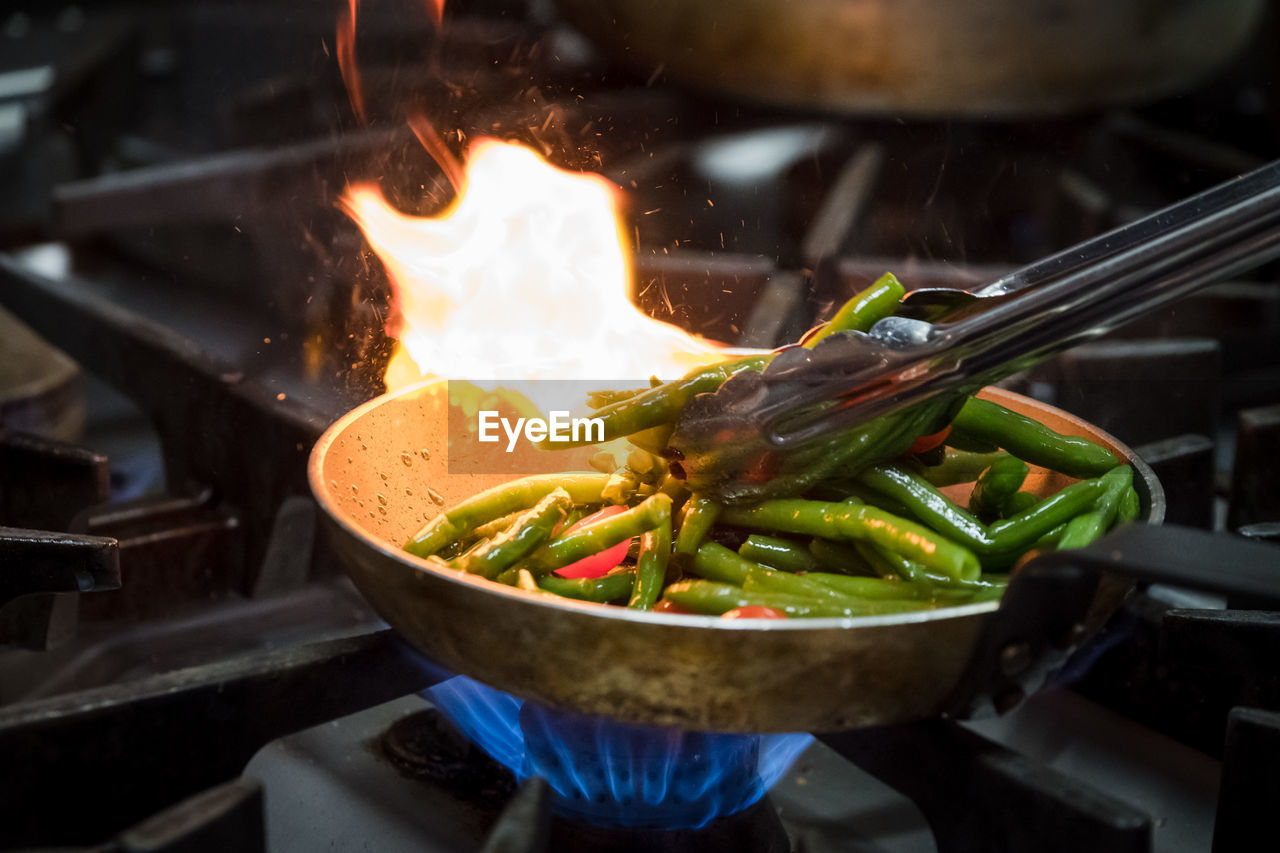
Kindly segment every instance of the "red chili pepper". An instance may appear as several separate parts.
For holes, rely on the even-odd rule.
[[[573,579],[602,577],[625,560],[631,540],[627,540],[605,550],[579,560],[555,571],[556,576]],[[620,505],[610,505],[582,519],[562,532],[569,533],[594,522],[625,511],[628,507]]]
[[[910,452],[918,454],[927,452],[942,444],[946,440],[952,427],[948,426],[942,430],[933,434],[921,436],[917,438],[910,448]]]
[[[781,619],[790,618],[783,611],[766,606],[752,605],[729,610],[722,614],[721,618],[727,619],[746,618]]]

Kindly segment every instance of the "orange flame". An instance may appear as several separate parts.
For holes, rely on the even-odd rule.
[[[337,58],[339,66],[352,108],[362,124],[367,123],[367,115],[363,95],[363,91],[356,61],[356,23],[359,0],[348,0],[347,10],[339,16],[336,37]]]
[[[415,109],[408,114],[407,122],[415,136],[439,167],[456,192],[461,190],[464,179],[463,167],[425,114],[419,110]]]
[[[428,11],[431,16],[433,21],[438,29],[443,26],[443,16],[446,0],[425,0]]]
[[[359,0],[347,0],[347,9],[339,15],[336,36],[336,50],[339,67],[353,111],[362,124],[368,124],[368,117],[363,93],[363,89],[356,59],[356,26]],[[443,30],[443,17],[446,0],[424,0],[427,11],[438,32]]]
[[[615,202],[616,188],[601,176],[561,171],[522,146],[486,139],[473,144],[459,196],[443,214],[430,218],[409,217],[392,208],[375,185],[350,187],[342,202],[386,267],[394,289],[397,310],[387,332],[400,341],[385,378],[389,392],[431,375],[462,379],[638,379],[654,374],[669,377],[724,357],[722,348],[642,314],[629,300],[630,274]]]

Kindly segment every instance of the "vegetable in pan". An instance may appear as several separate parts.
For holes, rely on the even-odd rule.
[[[587,397],[605,424],[605,440],[626,436],[635,448],[614,472],[529,476],[479,494],[438,515],[404,547],[413,554],[533,593],[645,610],[742,618],[849,617],[925,610],[999,598],[1009,572],[1031,552],[1085,546],[1114,526],[1136,520],[1140,510],[1131,470],[1094,442],[1057,433],[1043,424],[984,399],[934,401],[869,422],[787,472],[778,498],[728,505],[689,486],[661,454],[685,405],[744,371],[761,371],[773,353],[723,362],[640,392],[597,391]],[[845,305],[800,345],[810,347],[831,334],[864,331],[893,312],[905,291],[888,273]],[[1033,465],[1080,480],[1045,498],[1022,490]],[[973,482],[965,508],[941,489]],[[940,425],[939,412],[955,413]]]

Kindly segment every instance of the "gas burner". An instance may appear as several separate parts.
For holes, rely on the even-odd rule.
[[[474,797],[480,805],[502,805],[516,790],[515,777],[506,767],[486,756],[480,748],[453,726],[443,714],[433,708],[402,717],[386,730],[377,742],[389,760],[411,778],[427,780],[445,786],[465,796]]]
[[[540,777],[549,782],[556,814],[586,824],[626,828],[697,829],[721,817],[739,812],[759,800],[812,738],[807,735],[745,735],[687,732],[672,728],[632,725],[550,709],[500,692],[467,678],[455,677],[433,687],[426,696],[449,716],[467,737],[521,778]]]

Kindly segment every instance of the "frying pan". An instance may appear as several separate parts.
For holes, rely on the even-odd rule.
[[[1090,0],[950,2],[943,0],[691,0],[555,0],[560,13],[611,58],[647,77],[662,73],[672,82],[751,100],[853,112],[926,116],[1017,116],[1061,114],[1111,104],[1152,100],[1196,84],[1237,54],[1257,28],[1266,4],[1261,0]]]
[[[427,384],[380,397],[348,413],[325,432],[311,454],[308,479],[354,584],[385,620],[433,662],[499,689],[555,707],[637,723],[672,724],[695,730],[750,732],[833,731],[924,718],[954,707],[956,689],[969,671],[997,602],[886,616],[779,620],[725,620],[715,617],[654,613],[534,596],[466,574],[438,570],[399,546],[440,510],[511,476],[468,474],[467,459],[448,455],[444,397]],[[981,394],[1064,433],[1091,438],[1133,466],[1145,521],[1158,524],[1164,516],[1163,491],[1149,468],[1116,439],[1067,413],[1016,394],[992,388]],[[1127,587],[1118,580],[1092,585],[1066,623],[1094,629],[1116,609]],[[1061,475],[1034,467],[1024,488],[1047,495],[1070,481]],[[592,448],[562,452],[565,470],[584,470]],[[1055,592],[1045,607],[1068,600]]]

